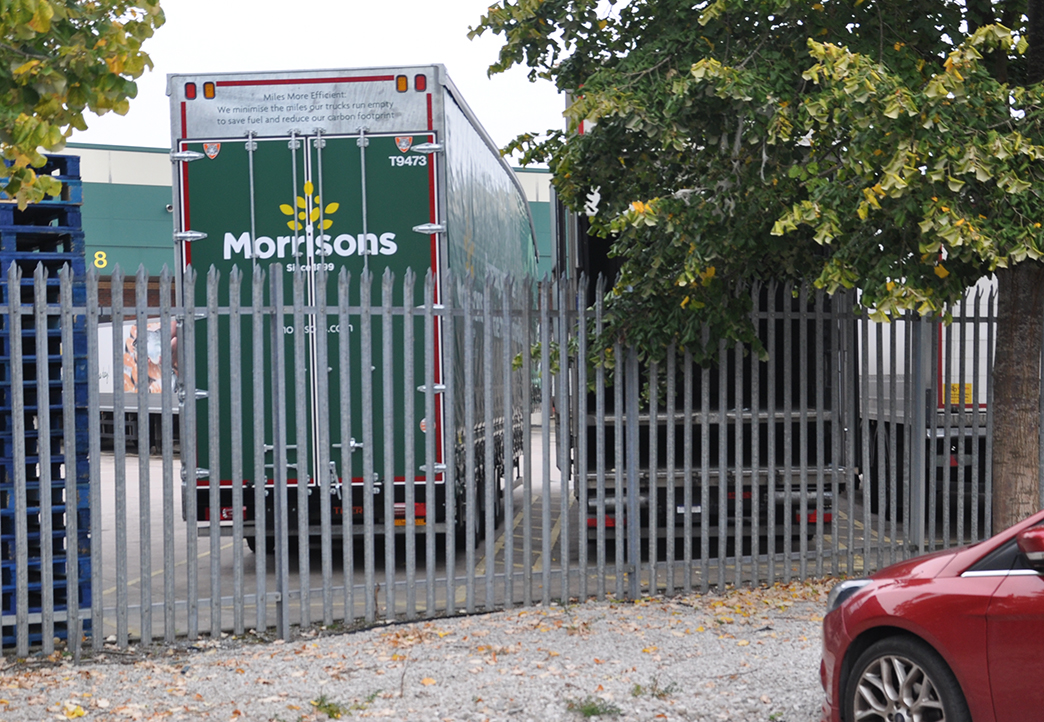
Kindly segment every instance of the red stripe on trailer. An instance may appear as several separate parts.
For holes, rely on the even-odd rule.
[[[442,396],[438,393],[435,397],[435,418],[434,423],[436,464],[443,461],[442,425]],[[441,292],[439,281],[440,266],[439,262],[437,234],[431,234],[431,264],[433,275],[433,303],[439,304]],[[432,162],[428,163],[429,201],[429,222],[437,223],[437,208],[435,162],[436,155],[432,154]],[[442,384],[442,373],[440,331],[440,324],[437,316],[434,320],[434,384]],[[429,92],[426,97],[428,131],[434,130],[433,113],[433,96]],[[435,142],[435,135],[428,135],[428,142]],[[439,479],[437,473],[434,478]]]
[[[182,175],[182,194],[181,201],[182,223],[182,230],[190,230],[189,187],[188,163],[182,163],[181,173]],[[187,135],[187,120],[186,103],[182,100],[181,107],[181,134],[183,138]],[[183,264],[186,268],[191,262],[191,242],[183,242]],[[180,143],[180,150],[187,150],[187,145],[184,141]]]
[[[337,83],[380,82],[394,81],[395,75],[385,76],[365,76],[347,77],[297,78],[246,80],[229,80],[216,82],[216,87],[234,87],[280,85],[316,84]]]

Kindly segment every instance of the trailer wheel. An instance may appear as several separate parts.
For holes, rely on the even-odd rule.
[[[252,553],[256,554],[258,546],[257,538],[254,536],[248,536],[246,540],[248,548]],[[270,554],[274,553],[274,545],[270,543],[270,540],[266,538],[265,549],[265,554]]]

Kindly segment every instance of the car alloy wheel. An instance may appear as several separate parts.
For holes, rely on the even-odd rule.
[[[952,673],[936,652],[919,640],[908,637],[894,637],[881,640],[869,647],[856,661],[846,692],[846,720],[857,722],[971,722],[962,692]]]

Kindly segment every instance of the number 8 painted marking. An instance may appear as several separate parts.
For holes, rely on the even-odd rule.
[[[94,264],[96,268],[104,268],[108,266],[107,256],[106,252],[102,251],[97,251],[94,255]]]

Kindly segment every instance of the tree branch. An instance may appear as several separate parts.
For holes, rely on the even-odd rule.
[[[0,47],[27,58],[42,60],[51,60],[52,58],[47,55],[32,53],[25,50],[11,45],[7,43],[0,42]]]

